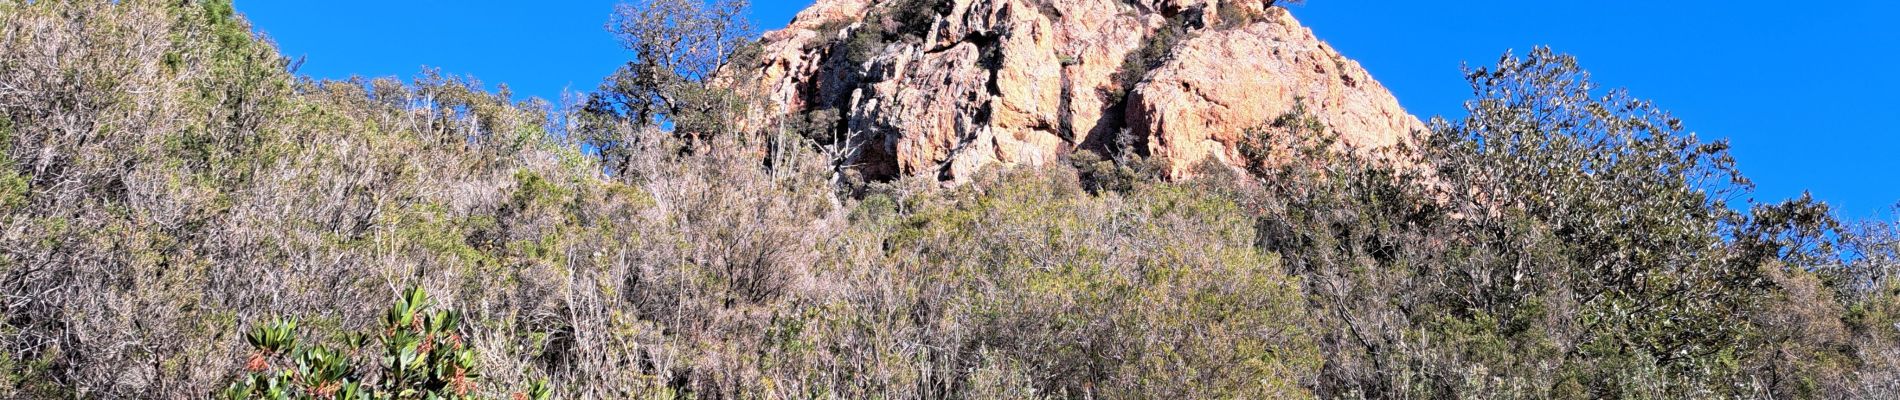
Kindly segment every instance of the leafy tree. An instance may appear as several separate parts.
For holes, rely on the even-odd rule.
[[[589,96],[584,107],[586,126],[580,131],[587,144],[596,149],[609,167],[618,170],[626,169],[628,147],[642,145],[638,136],[655,129],[668,129],[681,137],[695,140],[727,131],[738,115],[733,109],[742,106],[731,90],[715,83],[716,74],[747,46],[753,30],[743,16],[748,3],[744,0],[641,0],[618,5],[608,27],[632,55],[632,60],[605,80],[601,88]]]
[[[1495,67],[1468,71],[1477,98],[1467,104],[1468,117],[1458,123],[1441,122],[1427,149],[1426,161],[1452,182],[1442,195],[1463,199],[1458,213],[1481,219],[1516,211],[1547,229],[1565,245],[1560,251],[1570,268],[1497,271],[1538,281],[1529,287],[1550,287],[1577,305],[1575,349],[1595,370],[1582,378],[1601,395],[1626,396],[1652,390],[1683,394],[1707,390],[1732,393],[1748,383],[1726,365],[1749,350],[1740,345],[1750,326],[1739,318],[1762,292],[1759,266],[1735,262],[1722,239],[1741,218],[1726,202],[1749,189],[1749,183],[1736,168],[1725,142],[1704,143],[1684,131],[1682,123],[1650,104],[1613,89],[1603,95],[1573,59],[1540,47],[1523,59],[1508,55]],[[1631,379],[1661,379],[1657,388]],[[1512,293],[1503,298],[1529,299],[1529,293]]]
[[[1748,215],[1727,206],[1750,189],[1721,142],[1703,144],[1663,111],[1619,91],[1601,92],[1572,58],[1540,48],[1522,59],[1508,55],[1496,66],[1469,73],[1475,95],[1462,122],[1435,121],[1436,131],[1388,149],[1343,149],[1328,127],[1299,109],[1255,131],[1242,151],[1259,185],[1234,188],[1259,215],[1262,247],[1284,254],[1287,265],[1304,278],[1329,359],[1318,390],[1323,397],[1461,397],[1477,393],[1503,398],[1688,396],[1703,392],[1735,397],[1764,392],[1793,397],[1845,391],[1836,376],[1846,363],[1831,293],[1813,274],[1834,264],[1832,238],[1838,227],[1824,204],[1807,199],[1754,207]]]

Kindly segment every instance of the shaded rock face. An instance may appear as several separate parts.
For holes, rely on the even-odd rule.
[[[1282,9],[1260,0],[1041,0],[820,0],[784,29],[766,34],[764,54],[757,65],[759,90],[785,115],[838,115],[825,137],[846,138],[857,150],[850,164],[871,179],[926,174],[946,180],[962,180],[992,165],[1034,165],[1059,162],[1073,151],[1127,149],[1162,158],[1178,178],[1209,157],[1236,166],[1243,132],[1273,120],[1302,101],[1353,146],[1388,146],[1424,124],[1402,110],[1395,99],[1360,67],[1320,41]]]

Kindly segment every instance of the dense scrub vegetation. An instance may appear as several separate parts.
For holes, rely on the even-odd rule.
[[[742,52],[725,24],[684,25],[644,11],[664,8],[687,20],[731,18],[728,9],[648,2],[625,8],[616,28],[639,56],[582,104],[557,106],[484,91],[478,82],[431,73],[413,82],[303,80],[221,0],[0,2],[0,342],[0,398],[388,397],[687,398],[1886,398],[1900,395],[1899,227],[1885,222],[1840,223],[1813,198],[1757,204],[1721,143],[1703,143],[1652,104],[1596,87],[1570,58],[1543,49],[1468,73],[1475,93],[1461,120],[1442,120],[1400,148],[1339,151],[1326,127],[1297,112],[1252,132],[1246,172],[1209,164],[1192,181],[1156,181],[1140,156],[1077,154],[1075,166],[1000,170],[956,188],[914,178],[864,184],[842,179],[837,147],[745,120],[746,96],[718,85],[713,68]],[[678,39],[726,50],[683,51],[648,41]]]

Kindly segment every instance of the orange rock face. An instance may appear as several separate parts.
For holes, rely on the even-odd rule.
[[[1402,109],[1395,98],[1354,61],[1345,58],[1315,37],[1285,12],[1267,14],[1272,19],[1231,30],[1212,30],[1185,41],[1166,64],[1150,73],[1130,95],[1129,124],[1136,134],[1149,138],[1149,151],[1170,160],[1174,176],[1181,176],[1194,163],[1211,156],[1234,165],[1240,158],[1236,148],[1246,131],[1281,116],[1301,101],[1348,144],[1366,149],[1392,145],[1412,131],[1426,129],[1423,123]]]
[[[1366,147],[1389,145],[1424,124],[1402,110],[1395,99],[1360,67],[1320,41],[1283,10],[1266,7],[1267,1],[1161,0],[821,0],[785,29],[766,34],[764,56],[754,68],[759,72],[761,88],[780,114],[795,115],[829,109],[841,117],[836,130],[858,149],[850,163],[868,176],[930,175],[957,181],[995,165],[1032,165],[1058,162],[1077,149],[1102,149],[1120,142],[1142,143],[1140,150],[1167,161],[1177,178],[1208,157],[1235,163],[1240,135],[1291,110],[1298,98],[1351,144]],[[1162,31],[1185,31],[1170,49],[1146,49]],[[1144,52],[1164,55],[1152,70],[1130,59]]]

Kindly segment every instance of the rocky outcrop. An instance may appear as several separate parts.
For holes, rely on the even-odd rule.
[[[1424,124],[1402,110],[1394,98],[1355,63],[1344,58],[1268,0],[822,0],[799,15],[788,28],[766,34],[764,55],[757,64],[760,89],[785,116],[837,115],[821,128],[857,149],[851,164],[872,178],[927,174],[958,181],[989,165],[1054,163],[1077,149],[1102,150],[1121,143],[1165,160],[1177,178],[1208,157],[1236,164],[1242,133],[1291,110],[1301,100],[1350,144],[1368,147],[1387,145]]]
[[[1189,164],[1212,156],[1233,165],[1240,161],[1236,145],[1246,131],[1287,113],[1298,102],[1302,102],[1347,144],[1363,148],[1390,146],[1412,131],[1426,128],[1417,118],[1405,112],[1394,97],[1355,62],[1345,58],[1303,28],[1285,12],[1272,13],[1273,20],[1236,29],[1208,31],[1181,44],[1170,61],[1150,73],[1131,94],[1128,113],[1130,126],[1137,135],[1148,138],[1152,154],[1169,159],[1177,177]]]

